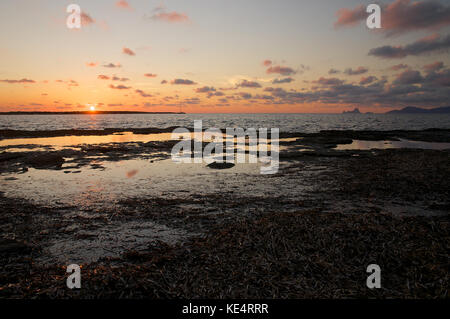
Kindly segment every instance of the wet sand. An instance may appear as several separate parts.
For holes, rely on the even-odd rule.
[[[444,143],[450,143],[450,130],[376,132],[328,131],[312,134],[297,133],[281,134],[280,171],[273,175],[260,175],[257,164],[242,164],[219,170],[200,164],[174,164],[170,159],[170,150],[176,141],[146,139],[78,145],[68,144],[56,149],[50,145],[5,143],[0,155],[1,189],[0,203],[1,241],[0,297],[107,298],[353,298],[361,297],[448,298],[449,276],[448,268],[450,193],[450,151]],[[65,285],[65,267],[73,261],[82,265],[83,289],[71,292]],[[383,289],[371,290],[365,286],[366,266],[372,263],[378,263],[383,271]],[[47,137],[66,136],[58,132],[42,133],[9,132],[2,138]],[[413,147],[427,148],[432,142],[435,149],[391,148],[392,142],[413,141]],[[378,142],[362,149],[344,147],[355,144],[355,140]],[[151,129],[146,134],[168,133]]]

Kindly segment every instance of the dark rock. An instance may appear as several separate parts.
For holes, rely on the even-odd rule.
[[[61,167],[64,162],[64,158],[61,156],[57,154],[47,153],[43,153],[45,154],[35,154],[25,159],[25,163],[35,168],[41,169],[42,168],[61,168]]]
[[[231,168],[235,166],[235,164],[226,162],[221,163],[217,162],[214,162],[207,165],[209,168],[216,169],[227,169]]]
[[[0,162],[8,161],[11,160],[15,160],[20,158],[24,155],[21,153],[9,153],[5,152],[0,154]]]

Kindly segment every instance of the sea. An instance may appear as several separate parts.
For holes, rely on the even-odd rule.
[[[184,127],[193,127],[195,120],[202,120],[203,128],[214,128],[241,127],[245,129],[252,128],[279,128],[281,132],[299,132],[312,133],[324,130],[377,130],[381,131],[396,130],[420,130],[433,128],[450,129],[450,114],[403,114],[399,115],[387,114],[80,114],[78,115],[0,115],[0,129],[39,131],[47,131],[67,129],[90,130],[99,130],[109,128],[163,128],[175,126]]]

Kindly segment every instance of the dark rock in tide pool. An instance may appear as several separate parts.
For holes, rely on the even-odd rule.
[[[61,167],[64,162],[64,158],[61,156],[56,154],[52,154],[46,153],[48,154],[41,154],[33,155],[25,159],[25,163],[35,168],[41,169],[42,168],[61,168]]]
[[[15,160],[21,158],[23,155],[20,153],[9,153],[5,152],[0,154],[0,162],[10,161],[11,160]]]
[[[231,168],[235,166],[235,164],[226,162],[221,163],[217,162],[214,162],[207,165],[209,168],[216,169],[227,169]]]

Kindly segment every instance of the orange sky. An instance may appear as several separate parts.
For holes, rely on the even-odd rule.
[[[382,13],[383,29],[370,31],[365,24],[365,7],[370,1],[339,0],[316,3],[299,1],[251,0],[239,4],[222,1],[194,0],[152,1],[78,0],[83,13],[81,30],[68,29],[66,25],[68,2],[47,0],[36,2],[21,0],[4,0],[0,5],[5,18],[1,19],[0,111],[86,111],[93,107],[97,110],[132,110],[154,112],[163,111],[197,113],[337,113],[357,107],[362,111],[381,112],[406,106],[433,107],[448,105],[450,93],[449,47],[449,5],[445,0],[433,7],[428,0],[421,0],[415,5],[409,0],[385,1]],[[398,18],[406,12],[407,19]]]

